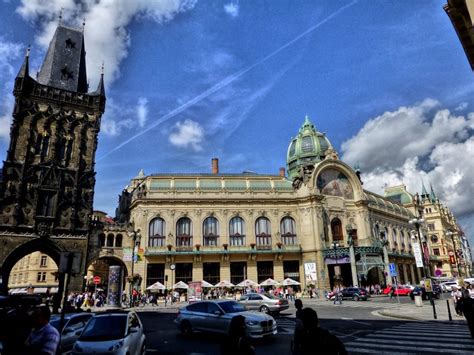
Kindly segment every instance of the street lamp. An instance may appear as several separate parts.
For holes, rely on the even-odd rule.
[[[388,253],[387,246],[389,243],[385,231],[380,231],[380,238],[382,245],[384,262],[385,270],[384,275],[385,273],[385,282],[386,286],[394,284],[393,283],[392,276],[391,276],[389,264],[390,262]]]
[[[430,275],[430,270],[429,265],[426,265],[425,252],[423,244],[423,239],[422,234],[421,227],[424,222],[424,218],[414,218],[410,220],[409,219],[409,224],[413,225],[416,227],[417,235],[420,245],[422,257],[422,263],[425,276],[425,277],[429,277]]]
[[[456,246],[454,238],[455,233],[451,232],[453,231],[448,230],[445,234],[446,236],[450,236],[453,246],[453,250],[455,259],[456,267],[458,273],[458,277],[462,276],[461,275],[460,269],[459,266],[459,262],[458,262]]]
[[[337,241],[333,241],[331,247],[334,251],[335,258],[336,262],[335,261],[334,276],[334,281],[335,287],[338,287],[339,285],[339,281],[340,275],[337,274],[338,270],[338,262],[337,249],[340,245],[339,244]]]
[[[135,249],[140,242],[141,238],[140,229],[135,230],[133,228],[129,233],[129,237],[133,239],[132,258],[130,285],[129,287],[130,291],[130,307],[133,307],[133,293],[134,273],[135,253]]]

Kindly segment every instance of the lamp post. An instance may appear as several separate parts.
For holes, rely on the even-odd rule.
[[[427,261],[423,244],[423,237],[421,229],[422,224],[424,223],[424,219],[422,218],[414,218],[410,220],[409,219],[409,224],[414,225],[416,229],[417,233],[418,240],[420,244],[422,259],[423,270],[425,275],[425,277],[430,277],[430,269],[429,265],[426,265],[426,261]]]
[[[455,260],[456,267],[458,274],[457,276],[460,277],[461,275],[460,269],[459,266],[459,262],[458,262],[456,246],[454,238],[455,233],[451,232],[453,231],[448,230],[445,234],[446,236],[450,236],[453,245],[453,249]]]
[[[141,237],[140,230],[140,229],[136,230],[136,232],[133,228],[129,233],[129,237],[133,239],[132,257],[131,274],[129,290],[130,294],[130,307],[133,307],[133,295],[134,273],[135,253],[135,249],[140,242]]]
[[[386,282],[386,286],[394,284],[393,283],[392,276],[391,276],[389,264],[389,258],[388,254],[387,245],[389,244],[385,231],[380,231],[380,237],[382,244],[384,261],[385,269],[384,274],[385,272]]]
[[[338,270],[339,270],[338,263],[337,248],[340,246],[337,241],[333,241],[331,247],[334,250],[335,260],[334,277],[334,286],[337,287],[339,286],[339,281],[340,275],[337,274]]]

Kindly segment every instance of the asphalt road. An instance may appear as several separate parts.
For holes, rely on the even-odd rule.
[[[345,343],[350,342],[378,330],[390,328],[407,322],[379,316],[375,314],[377,310],[393,304],[398,301],[384,298],[364,302],[344,301],[342,305],[335,305],[330,302],[320,302],[304,301],[305,305],[315,309],[318,313],[321,327],[328,329]],[[222,337],[218,335],[196,333],[186,338],[179,333],[173,321],[176,316],[176,310],[168,310],[164,312],[143,310],[139,314],[146,332],[148,353],[173,354],[219,354]],[[279,334],[274,337],[257,341],[255,345],[257,354],[290,354],[290,348],[295,320],[294,315],[295,311],[293,307],[276,317]],[[404,303],[409,300],[404,299],[400,300]]]

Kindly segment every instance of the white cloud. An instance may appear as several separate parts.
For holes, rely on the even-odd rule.
[[[468,106],[469,104],[467,102],[463,102],[459,104],[455,109],[455,111],[460,111],[465,110]]]
[[[409,107],[402,107],[392,112],[387,112],[367,122],[357,135],[342,144],[343,159],[350,164],[359,162],[362,168],[364,187],[374,192],[383,193],[384,185],[391,186],[404,183],[410,192],[421,192],[422,180],[428,189],[431,182],[440,200],[450,208],[458,219],[472,219],[474,208],[472,201],[474,194],[474,143],[474,113],[470,113],[466,116],[453,116],[448,109],[439,108],[439,102],[428,99],[419,104]]]
[[[187,148],[189,147],[195,151],[201,151],[202,149],[201,145],[204,138],[204,131],[200,124],[192,120],[187,119],[182,123],[178,121],[174,127],[176,131],[170,134],[169,139],[170,143],[178,147],[183,148]]]
[[[138,106],[137,104],[136,110],[138,122],[138,124],[140,128],[144,127],[148,117],[148,101],[146,98],[140,97],[138,101]]]
[[[117,0],[113,1],[103,0],[85,1],[81,2],[72,0],[23,0],[17,11],[25,20],[39,22],[41,26],[41,31],[35,40],[42,48],[46,49],[54,33],[58,21],[58,17],[61,7],[63,11],[63,23],[80,26],[84,17],[86,21],[85,32],[85,43],[87,54],[88,75],[91,80],[91,89],[95,89],[99,79],[101,62],[105,62],[106,85],[108,85],[120,76],[120,62],[127,57],[130,44],[130,38],[128,26],[133,19],[148,19],[161,24],[171,20],[178,14],[193,8],[197,0],[157,0],[153,1],[145,0]]]
[[[15,68],[11,63],[12,61],[17,59],[24,53],[22,52],[23,46],[18,43],[9,42],[2,37],[0,37],[0,77],[3,79],[0,87],[0,140],[9,140],[10,126],[12,117],[11,114],[13,109],[14,101],[13,95],[11,93],[16,72],[19,68]]]
[[[239,12],[239,5],[238,1],[232,1],[229,3],[224,5],[224,11],[229,15],[234,18],[238,16]]]

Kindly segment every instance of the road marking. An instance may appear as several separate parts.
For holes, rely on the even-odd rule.
[[[340,319],[345,320],[346,320],[361,324],[370,326],[371,325],[373,324],[371,323],[363,322],[354,320],[353,318],[344,318],[344,317]]]

